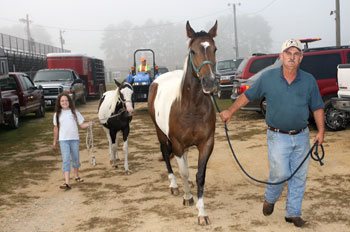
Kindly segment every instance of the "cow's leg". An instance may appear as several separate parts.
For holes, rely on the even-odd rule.
[[[193,197],[191,193],[191,188],[188,181],[189,177],[189,172],[187,160],[187,150],[181,157],[175,156],[179,166],[180,174],[182,178],[184,186],[184,194],[183,199],[184,197],[183,204],[185,206],[193,205],[194,203]]]
[[[198,166],[198,171],[196,175],[197,189],[198,202],[197,202],[196,206],[199,212],[198,215],[198,224],[202,225],[206,225],[210,224],[210,221],[204,207],[204,188],[206,171],[207,163],[212,152],[214,144],[214,136],[212,135],[207,141],[203,143],[198,146],[199,153]]]
[[[128,163],[128,137],[130,129],[128,124],[128,126],[123,130],[123,144],[124,160],[124,165],[125,171],[127,175],[131,174],[131,171],[129,170]]]

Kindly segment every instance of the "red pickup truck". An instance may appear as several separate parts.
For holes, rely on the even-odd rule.
[[[6,124],[15,129],[19,127],[19,117],[24,115],[28,113],[35,113],[37,117],[45,117],[45,103],[44,98],[43,91],[41,87],[35,87],[32,81],[27,74],[23,73],[10,72],[7,76],[3,76],[0,80],[0,85],[1,89],[0,100],[1,105],[0,110],[0,124]]]

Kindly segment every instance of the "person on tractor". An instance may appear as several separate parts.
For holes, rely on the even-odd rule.
[[[141,58],[141,63],[138,68],[138,72],[145,72],[145,73],[147,72],[149,76],[151,73],[150,67],[146,62],[146,58],[144,57]]]

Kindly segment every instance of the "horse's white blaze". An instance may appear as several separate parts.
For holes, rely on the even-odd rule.
[[[154,82],[158,84],[157,94],[154,101],[155,115],[156,122],[158,126],[162,131],[165,135],[169,137],[169,120],[170,112],[172,104],[179,96],[181,86],[181,82],[183,77],[183,70],[175,70],[177,71],[170,72],[163,74],[157,78]]]
[[[134,110],[132,106],[132,95],[133,91],[129,88],[125,87],[127,88],[123,88],[121,91],[123,95],[126,102],[125,104],[128,112],[131,114],[132,114]]]
[[[170,181],[171,182],[169,187],[172,188],[178,188],[178,186],[176,182],[176,178],[174,174],[173,173],[169,173],[171,174],[168,174],[168,178]]]
[[[201,43],[201,44],[205,49],[206,50],[208,46],[209,48],[210,44],[210,43],[206,41],[204,42]]]
[[[111,116],[115,109],[116,105],[118,101],[119,93],[117,88],[116,90],[114,90],[108,91],[104,93],[104,99],[99,109],[98,115],[99,119],[102,124],[106,123],[109,117]]]
[[[198,210],[199,211],[198,216],[207,216],[207,213],[205,212],[204,205],[204,197],[200,197],[202,198],[199,198],[197,202],[196,207]]]
[[[189,176],[189,171],[187,163],[187,152],[185,152],[185,154],[181,157],[179,157],[175,156],[179,166],[180,172],[180,174],[183,180],[184,186],[184,199],[187,200],[191,199],[192,197],[192,195],[190,191],[190,187],[188,182]]]
[[[208,59],[207,55],[207,51],[206,50],[208,46],[209,48],[210,44],[208,41],[204,41],[206,42],[201,42],[201,45],[204,47],[205,51],[205,55],[206,59]],[[215,79],[215,75],[213,75],[213,70],[211,64],[209,67],[212,75],[211,76],[212,79]]]

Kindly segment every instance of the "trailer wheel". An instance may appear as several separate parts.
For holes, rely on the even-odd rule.
[[[18,108],[14,107],[16,108],[13,108],[13,109],[9,123],[9,127],[13,129],[15,129],[19,128],[19,112]]]

